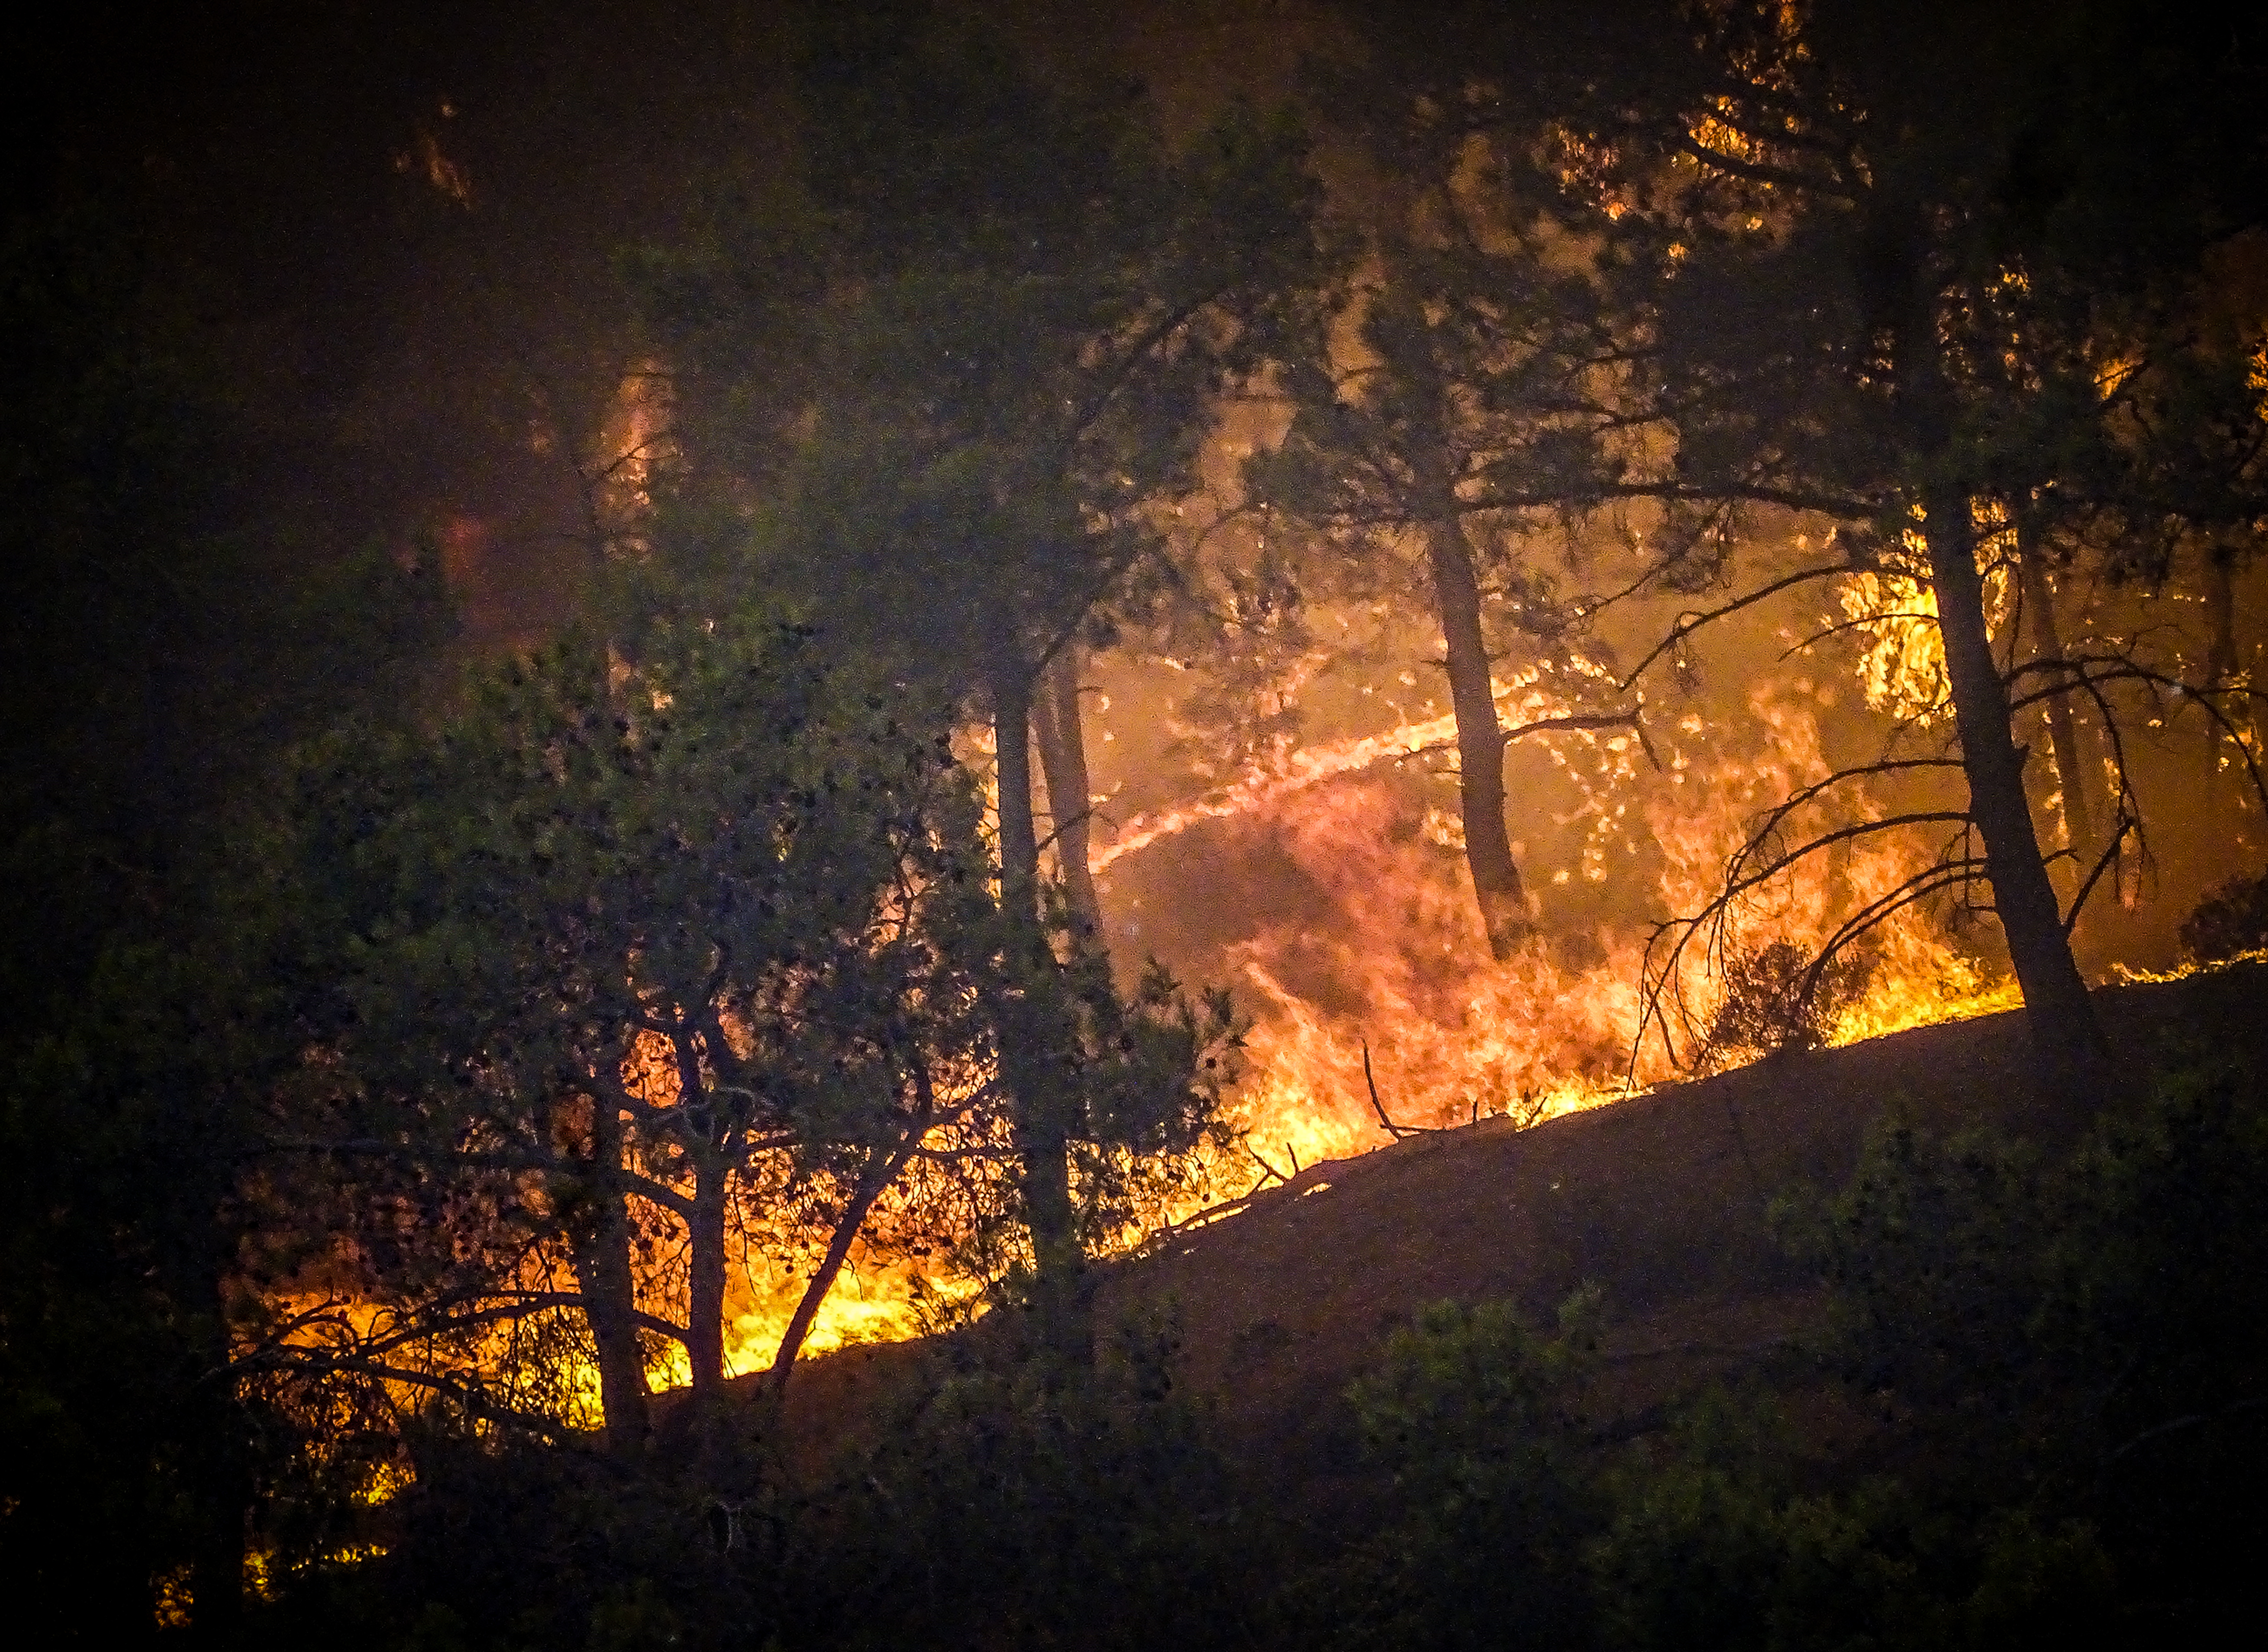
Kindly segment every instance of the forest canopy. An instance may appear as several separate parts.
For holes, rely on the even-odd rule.
[[[100,7],[39,47],[0,230],[0,572],[6,618],[0,970],[0,1567],[48,1639],[441,1645],[1589,1643],[1917,1644],[2217,1622],[2183,1478],[2259,1457],[2260,1369],[2236,1278],[2257,1238],[2257,1088],[2242,1047],[2150,1052],[2105,986],[2268,946],[2260,721],[2268,410],[2268,38],[2127,3],[1880,9],[1838,0],[1049,7],[660,5],[222,8],[150,22]],[[1614,1301],[1388,1305],[1341,1339],[1366,1364],[1308,1407],[1345,1484],[1389,1487],[1368,1530],[1300,1529],[1265,1443],[1230,1439],[1189,1373],[1234,1390],[1298,1340],[1286,1309],[1202,1350],[1125,1284],[1331,1185],[1321,1164],[1398,1143],[1407,1161],[1646,1094],[1725,1096],[1751,1272],[1818,1309],[1728,1389],[1604,1410]],[[1786,1168],[1729,1098],[1801,1080],[1880,1034],[2019,1010],[1977,1112],[2038,1139],[1881,1123],[1858,1159]],[[1803,1406],[1911,1419],[1913,1448],[1835,1457]],[[931,1363],[853,1403],[854,1345],[919,1339]]]

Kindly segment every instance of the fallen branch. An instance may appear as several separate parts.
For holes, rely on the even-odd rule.
[[[1156,1230],[1142,1243],[1145,1252],[1153,1252],[1163,1248],[1172,1240],[1210,1225],[1218,1221],[1249,1207],[1266,1185],[1265,1180],[1245,1194],[1206,1207],[1177,1222]]]
[[[1362,1053],[1364,1073],[1371,1103],[1382,1126],[1396,1142],[1410,1135],[1441,1132],[1434,1127],[1401,1125],[1393,1121],[1385,1110],[1375,1080],[1366,1039],[1362,1042]]]
[[[1247,1152],[1260,1166],[1266,1174],[1262,1182],[1255,1186],[1253,1192],[1266,1185],[1268,1177],[1281,1183],[1288,1183],[1291,1178],[1271,1164],[1247,1142],[1241,1144]]]

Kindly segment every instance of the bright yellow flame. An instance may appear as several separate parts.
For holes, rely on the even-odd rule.
[[[1903,573],[1864,572],[1843,582],[1838,594],[1845,619],[1867,638],[1856,669],[1869,706],[1899,719],[1926,725],[1950,710],[1950,690],[1940,632],[1935,593],[1927,584]]]

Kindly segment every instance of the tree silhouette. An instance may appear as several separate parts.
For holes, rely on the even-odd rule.
[[[341,945],[328,1047],[342,1067],[290,1144],[300,1154],[374,1167],[357,1249],[409,1260],[438,1241],[430,1266],[376,1267],[365,1287],[391,1308],[374,1335],[368,1316],[331,1302],[271,1328],[269,1359],[411,1382],[414,1352],[431,1384],[462,1394],[495,1377],[480,1356],[495,1326],[571,1311],[597,1366],[609,1438],[628,1452],[643,1438],[652,1336],[682,1346],[697,1395],[722,1383],[729,1244],[762,1223],[782,1154],[837,1191],[798,1210],[832,1231],[775,1362],[779,1382],[873,1206],[932,1137],[972,1128],[991,1097],[990,1034],[969,970],[990,913],[972,797],[936,734],[935,706],[821,663],[805,631],[730,625],[650,643],[634,672],[588,643],[569,642],[491,676],[474,705],[439,734],[338,744],[310,778],[302,834],[317,893],[328,890]],[[431,1215],[431,1233],[401,1229],[404,1200]]]
[[[1928,594],[1969,795],[1965,808],[1868,823],[1883,831],[1940,817],[1974,837],[1900,898],[1983,881],[2009,949],[2051,1087],[2099,1088],[2107,1060],[2032,816],[2013,719],[2099,689],[2169,675],[2132,654],[2003,659],[1987,616],[1985,563],[2007,533],[2051,567],[2079,563],[2148,586],[2171,577],[2175,549],[2202,536],[2240,556],[2255,542],[2259,440],[2246,325],[2212,321],[2213,257],[2257,218],[2259,143],[2242,114],[2253,70],[2240,42],[2153,21],[2139,11],[1948,7],[1930,29],[1911,29],[1868,7],[1720,4],[1578,15],[1550,4],[1462,25],[1458,66],[1400,87],[1417,118],[1487,147],[1513,218],[1543,210],[1580,243],[1629,351],[1616,442],[1594,441],[1585,483],[1562,485],[1570,500],[1652,499],[1652,565],[1631,589],[1732,594],[1682,618],[1640,670],[1672,658],[1697,628],[1789,589],[1887,568]],[[1833,525],[1828,556],[1742,578],[1737,555],[1778,538],[1792,513]],[[1734,865],[1735,881],[1756,869],[1758,839]]]
[[[700,238],[645,263],[657,344],[680,378],[691,485],[709,498],[770,478],[753,532],[727,526],[712,535],[708,589],[725,602],[767,586],[799,594],[836,645],[940,685],[990,721],[998,776],[998,855],[1012,968],[1027,981],[999,1029],[1043,1315],[1067,1349],[1085,1343],[1081,1257],[1069,1166],[1082,1121],[1040,1053],[1052,1036],[1016,1007],[1057,995],[1044,980],[1060,967],[1046,940],[1030,748],[1040,702],[1060,857],[1083,837],[1075,685],[1055,662],[1140,596],[1161,545],[1160,505],[1188,488],[1211,400],[1261,358],[1260,309],[1307,247],[1302,186],[1289,135],[1240,116],[1174,153],[1122,91],[1041,80],[995,34],[926,8],[880,6],[830,12],[809,32],[797,90],[806,164],[800,188],[727,191]],[[793,362],[791,383],[751,379],[752,367]],[[809,291],[809,309],[784,313],[779,291]],[[788,289],[766,278],[784,263]]]

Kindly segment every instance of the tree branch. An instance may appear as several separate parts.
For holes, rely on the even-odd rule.
[[[1701,628],[1765,601],[1784,591],[1809,581],[1847,575],[1852,571],[1845,564],[1809,568],[1775,580],[1715,609],[1683,614],[1666,635],[1617,685],[1625,693],[1651,666]]]

